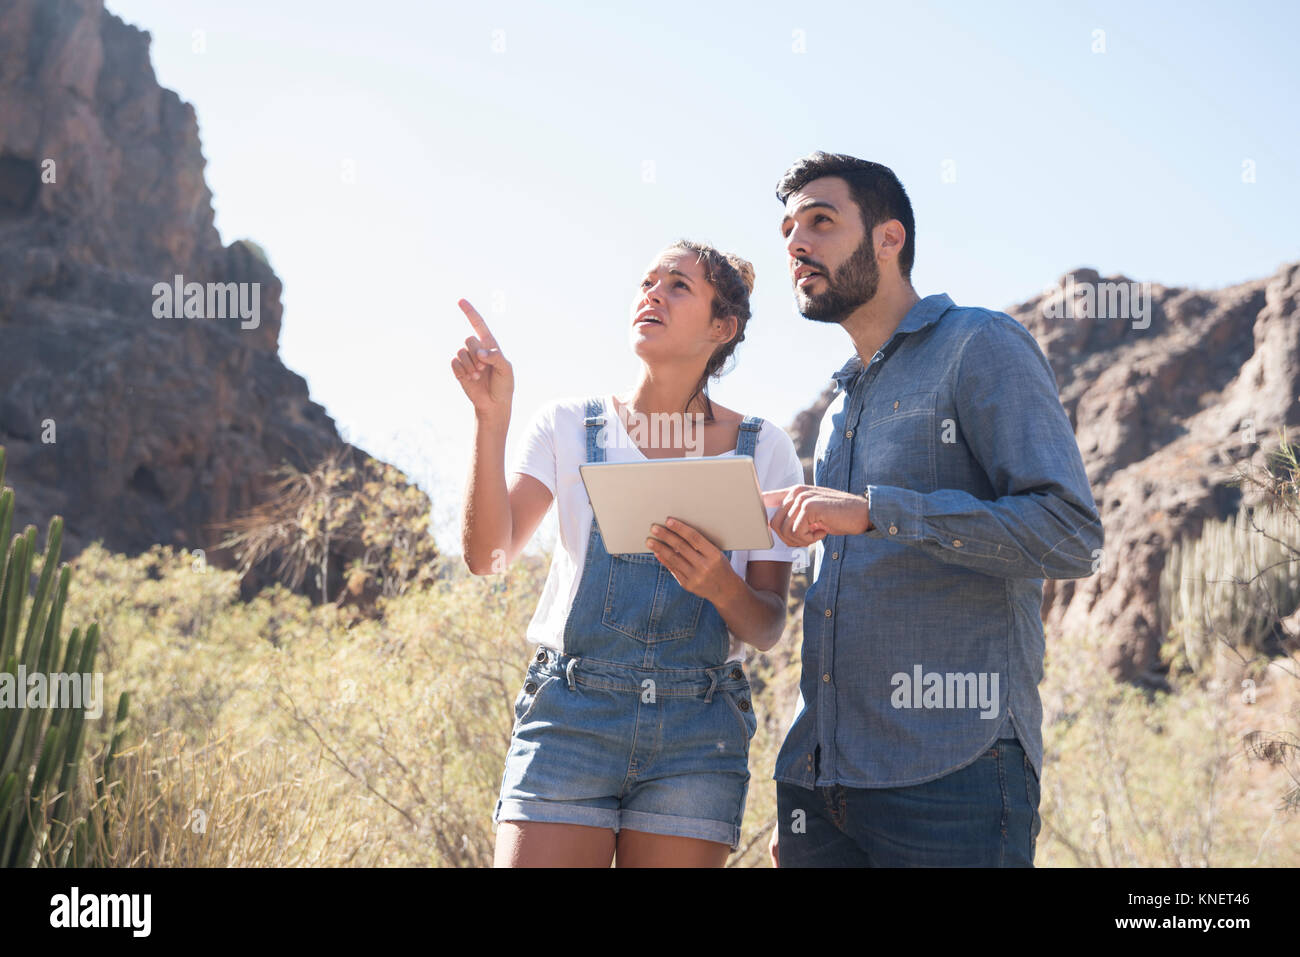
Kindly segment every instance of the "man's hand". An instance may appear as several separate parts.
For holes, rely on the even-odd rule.
[[[773,828],[768,848],[772,863],[773,868],[779,868],[779,824]]]
[[[847,535],[860,534],[872,528],[866,497],[852,493],[816,486],[799,485],[761,493],[766,507],[780,506],[769,524],[781,541],[791,547],[806,547],[828,535]]]

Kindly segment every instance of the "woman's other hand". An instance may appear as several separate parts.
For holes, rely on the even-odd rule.
[[[514,382],[512,366],[505,358],[497,342],[481,316],[467,300],[462,299],[457,302],[476,333],[465,340],[465,345],[451,362],[452,371],[473,405],[477,416],[482,420],[509,420]]]

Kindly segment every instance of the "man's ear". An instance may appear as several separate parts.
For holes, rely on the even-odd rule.
[[[873,231],[873,243],[879,263],[883,263],[897,260],[902,251],[906,238],[906,229],[898,219],[891,219],[876,226]]]

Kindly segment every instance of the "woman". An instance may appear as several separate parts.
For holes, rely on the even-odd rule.
[[[577,469],[586,461],[632,461],[688,455],[751,455],[764,490],[801,483],[803,471],[789,436],[774,424],[715,405],[706,387],[745,336],[753,277],[751,264],[705,245],[681,240],[659,253],[642,278],[629,318],[631,345],[643,364],[640,379],[625,395],[551,402],[534,416],[508,487],[504,455],[513,389],[513,371],[487,326],[468,301],[459,302],[475,331],[451,365],[475,410],[476,439],[463,519],[464,560],[475,575],[499,572],[520,553],[555,500],[561,533],[528,638],[537,646],[515,706],[515,723],[496,810],[496,866],[717,866],[738,844],[748,785],[748,746],[756,726],[743,664],[746,644],[765,651],[779,641],[785,622],[790,567],[798,551],[780,543],[763,552],[722,552],[691,527],[675,521],[646,530],[651,554],[611,555],[606,551]],[[647,422],[670,426],[647,439]]]

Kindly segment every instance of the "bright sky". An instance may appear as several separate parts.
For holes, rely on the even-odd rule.
[[[472,412],[448,365],[471,331],[455,302],[463,295],[482,311],[517,371],[513,445],[533,409],[551,397],[628,390],[640,370],[628,340],[628,310],[644,265],[675,237],[701,238],[755,263],[754,316],[734,370],[710,389],[723,404],[788,425],[852,350],[844,332],[799,317],[785,270],[774,184],[791,161],[818,148],[886,163],[908,188],[918,222],[914,284],[922,296],[945,291],[960,304],[1002,308],[1033,296],[1071,267],[1086,266],[1144,281],[1209,288],[1267,275],[1300,255],[1300,96],[1294,41],[1300,29],[1297,3],[1074,3],[1064,10],[1033,2],[819,3],[808,9],[770,2],[620,4],[617,13],[586,2],[421,2],[405,0],[106,0],[110,11],[153,34],[152,59],[159,81],[195,106],[222,241],[251,238],[264,247],[285,288],[280,354],[354,443],[409,472],[433,498],[439,546],[457,551],[456,525],[472,432]]]

